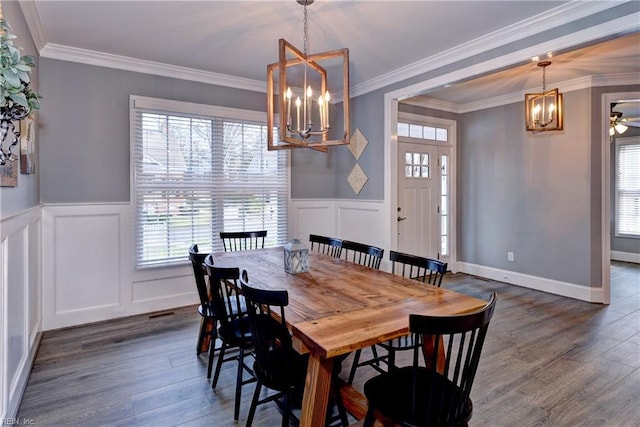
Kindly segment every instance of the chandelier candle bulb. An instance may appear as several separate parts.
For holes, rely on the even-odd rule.
[[[310,128],[312,124],[312,100],[313,96],[311,86],[308,86],[307,89],[306,94],[306,98],[308,106],[308,118],[305,114],[305,116],[306,121],[308,124]]]
[[[287,102],[287,125],[291,126],[291,103],[292,93],[291,88],[287,88],[286,94]]]
[[[301,129],[300,128],[300,108],[301,102],[300,97],[297,97],[296,101],[297,119],[297,130]]]
[[[320,126],[323,127],[325,126],[324,113],[324,107],[323,103],[324,101],[322,96],[320,95],[318,98],[318,106],[320,118]]]
[[[326,91],[325,96],[325,126],[327,129],[330,128],[329,119],[329,103],[331,98],[330,95],[329,91]]]

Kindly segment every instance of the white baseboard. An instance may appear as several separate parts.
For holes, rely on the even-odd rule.
[[[617,251],[611,251],[610,254],[611,260],[618,261],[633,263],[636,263],[640,264],[640,253],[633,253]]]
[[[558,295],[595,303],[604,303],[604,292],[602,287],[594,288],[556,280],[533,276],[516,272],[484,266],[463,262],[458,262],[457,265],[460,272],[515,285]]]

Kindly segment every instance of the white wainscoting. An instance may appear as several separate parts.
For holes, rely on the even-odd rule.
[[[106,204],[67,204],[45,205],[42,209],[43,230],[42,235],[42,296],[42,330],[48,330],[198,303],[190,264],[186,263],[182,266],[135,270],[134,215],[129,203]],[[384,246],[384,237],[380,228],[382,201],[329,200],[292,200],[290,207],[290,237],[297,237],[307,241],[310,233],[333,235],[348,239]]]
[[[383,201],[335,199],[292,199],[289,208],[289,237],[294,238],[299,238],[308,244],[309,234],[323,235],[375,245],[384,248],[388,247],[387,238],[384,234],[383,221],[383,211],[384,205]],[[388,269],[388,262],[383,261],[381,269]]]
[[[41,207],[37,206],[15,215],[0,220],[0,420],[15,417],[31,370],[41,335],[40,282]]]
[[[129,203],[79,204],[47,205],[43,206],[43,242],[42,270],[43,280],[42,329],[47,330],[194,304],[198,302],[191,265],[185,260],[185,265],[141,270],[135,270],[135,254],[133,212]]]
[[[289,235],[293,238],[298,238],[308,242],[309,234],[316,234],[329,236],[371,244],[384,247],[385,237],[381,228],[383,201],[370,201],[330,199],[291,199],[289,211]]]

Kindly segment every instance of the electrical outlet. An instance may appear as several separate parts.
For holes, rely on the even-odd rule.
[[[511,262],[515,261],[514,260],[514,253],[512,252],[507,252],[507,260]]]

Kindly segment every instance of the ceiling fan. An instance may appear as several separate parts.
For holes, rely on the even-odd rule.
[[[623,118],[624,114],[623,112],[613,110],[619,103],[611,103],[610,122],[609,135],[613,137],[617,134],[620,135],[626,132],[630,126],[633,127],[640,127],[640,117],[630,118]]]

